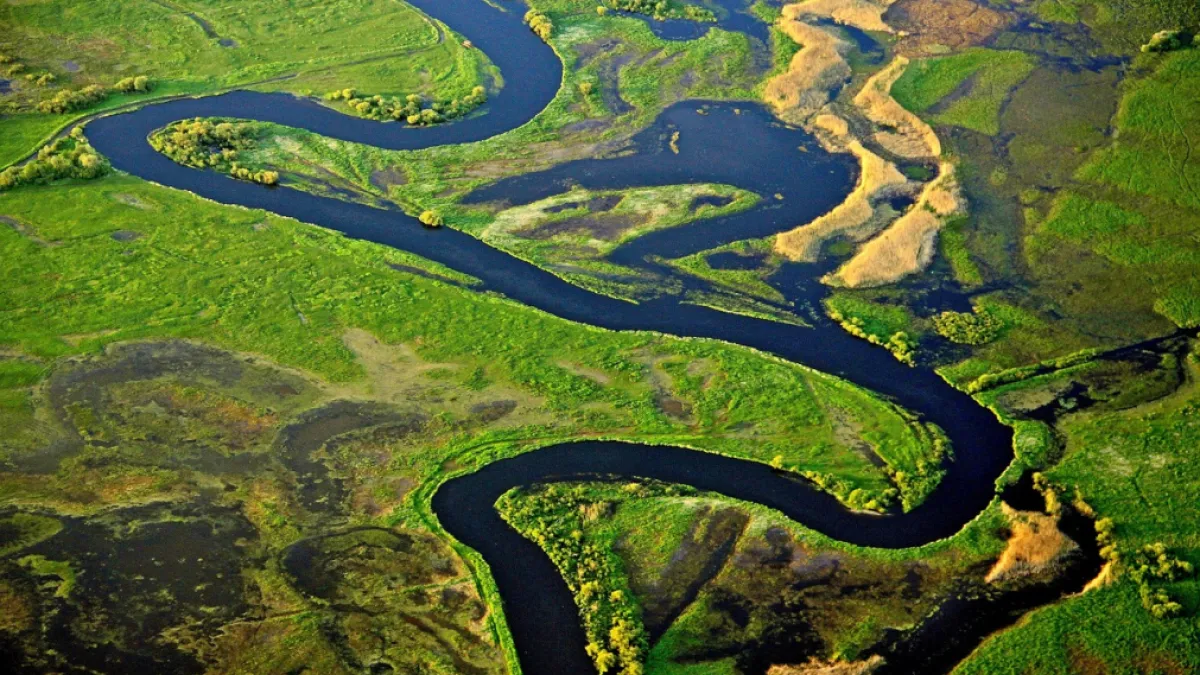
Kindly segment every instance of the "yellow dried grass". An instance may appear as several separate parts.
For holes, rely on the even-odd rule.
[[[798,11],[806,15],[831,19],[836,22],[858,28],[862,30],[894,33],[893,29],[883,21],[882,16],[895,0],[884,0],[877,2],[866,0],[808,0],[799,4]]]
[[[794,123],[802,122],[826,105],[832,89],[850,78],[851,70],[843,55],[851,46],[831,33],[802,21],[802,5],[793,4],[784,7],[777,26],[802,48],[794,55],[787,71],[769,80],[764,87],[763,98],[781,118]]]
[[[898,219],[881,234],[863,245],[852,259],[824,281],[829,283],[851,287],[876,286],[894,282],[910,274],[921,271],[931,263],[935,252],[936,236],[948,217],[961,211],[961,201],[952,163],[942,162],[938,177],[925,186],[915,206]]]
[[[1059,530],[1056,517],[1035,512],[1016,511],[1006,504],[1002,507],[1009,520],[1012,533],[1003,552],[984,580],[989,583],[1038,574],[1048,569],[1066,553],[1077,548],[1077,544]]]
[[[777,252],[795,261],[814,262],[818,257],[821,245],[826,241],[837,236],[845,236],[857,241],[862,241],[874,235],[886,226],[888,216],[895,213],[888,208],[879,208],[871,204],[883,193],[908,183],[906,177],[890,162],[863,147],[857,140],[847,142],[846,149],[857,157],[862,168],[857,186],[843,202],[828,213],[811,222],[779,235],[776,239],[774,247]],[[832,125],[831,134],[838,129],[837,125],[824,118],[832,118],[845,127],[846,122],[830,115],[822,115],[816,122],[824,128]]]
[[[891,88],[903,73],[908,63],[908,59],[898,55],[888,66],[870,78],[853,101],[873,123],[889,129],[876,132],[874,138],[883,147],[896,155],[910,159],[924,159],[940,157],[942,150],[940,141],[931,127],[914,114],[901,106],[890,94]]]

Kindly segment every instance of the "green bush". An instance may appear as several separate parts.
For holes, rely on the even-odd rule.
[[[608,6],[615,10],[648,15],[657,20],[676,19],[682,19],[703,22],[716,22],[716,15],[706,8],[695,5],[678,3],[671,0],[606,0]]]
[[[21,166],[11,166],[0,173],[0,192],[19,186],[45,184],[66,178],[92,179],[107,173],[110,167],[107,161],[88,144],[78,127],[70,136],[60,138],[42,148],[34,159]]]
[[[370,96],[358,95],[355,90],[350,88],[338,90],[328,93],[325,98],[330,101],[343,101],[355,113],[365,118],[383,121],[389,120],[402,121],[414,126],[427,126],[463,117],[471,113],[487,100],[486,90],[481,86],[476,86],[470,94],[460,99],[435,100],[427,105],[419,95],[408,95],[402,99],[398,97],[385,98],[379,95]]]
[[[50,114],[62,114],[88,107],[106,99],[110,93],[107,89],[98,85],[90,85],[78,90],[63,89],[56,93],[54,97],[38,104],[38,112]]]
[[[946,311],[934,317],[933,322],[936,330],[939,334],[953,342],[960,344],[973,345],[980,345],[988,343],[996,339],[1000,334],[1004,327],[1003,321],[985,309],[974,312],[962,312]]]
[[[138,76],[134,77],[127,77],[118,81],[113,88],[123,93],[146,92],[152,88],[152,84],[148,77],[144,76]]]
[[[174,122],[153,134],[150,139],[151,146],[178,163],[196,168],[212,168],[226,173],[235,178],[271,186],[278,184],[279,176],[278,172],[266,170],[255,171],[238,164],[241,151],[254,147],[254,128],[247,124],[236,124],[228,121],[197,119]]]
[[[531,30],[545,41],[548,41],[553,31],[553,25],[548,16],[535,10],[529,10],[524,17],[526,23],[530,26]]]
[[[444,225],[444,217],[439,213],[432,210],[426,210],[419,215],[418,220],[427,227],[432,228],[437,228]]]

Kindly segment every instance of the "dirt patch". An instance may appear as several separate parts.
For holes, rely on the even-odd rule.
[[[484,423],[488,423],[496,421],[505,417],[512,413],[517,407],[517,402],[512,400],[498,400],[478,403],[473,405],[469,408],[469,412],[479,421]]]
[[[51,247],[59,245],[62,242],[54,241],[49,241],[42,238],[29,226],[9,216],[0,216],[0,224],[7,225],[15,231],[41,247]]]
[[[547,240],[562,234],[580,235],[607,241],[616,241],[623,234],[641,223],[632,215],[620,215],[604,214],[602,215],[591,215],[559,221],[540,224],[520,233],[525,238],[536,240]]]
[[[125,193],[115,193],[110,195],[111,198],[121,203],[143,210],[150,210],[156,207],[134,195]]]
[[[726,562],[749,520],[745,514],[735,509],[713,509],[705,506],[697,514],[688,531],[666,566],[648,586],[634,587],[634,591],[643,602],[643,615],[646,627],[652,640],[656,640],[697,596],[702,586],[719,573]]]
[[[898,0],[884,15],[883,19],[903,36],[895,47],[896,53],[911,56],[934,55],[982,44],[1014,22],[1016,17],[1010,13],[1004,13],[969,0]]]
[[[623,196],[619,194],[603,195],[593,197],[584,202],[570,202],[549,207],[543,210],[543,213],[557,213],[578,208],[584,208],[591,213],[602,213],[610,211],[622,202]]]
[[[386,169],[380,169],[372,172],[369,179],[371,185],[387,194],[388,190],[391,186],[405,185],[409,182],[407,176],[399,166],[394,166]]]
[[[607,374],[600,370],[586,367],[581,365],[563,361],[559,361],[555,364],[576,375],[587,378],[602,385],[607,385],[611,383],[611,377]]]

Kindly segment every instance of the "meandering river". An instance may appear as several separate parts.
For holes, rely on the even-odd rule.
[[[565,583],[544,553],[505,524],[494,509],[496,498],[513,487],[592,474],[640,477],[688,485],[769,506],[818,531],[847,542],[878,547],[910,547],[952,535],[989,504],[995,493],[994,482],[1012,458],[1012,433],[994,415],[926,369],[904,367],[882,349],[855,338],[828,322],[805,328],[719,312],[669,298],[636,304],[594,294],[453,229],[427,230],[405,214],[327,198],[285,187],[269,188],[181,166],[154,151],[145,140],[151,132],[173,121],[198,116],[223,116],[290,125],[330,137],[392,149],[413,149],[484,140],[527,123],[552,101],[562,82],[562,64],[554,52],[522,24],[523,5],[499,1],[508,12],[481,0],[407,0],[461,33],[493,60],[505,78],[504,90],[489,103],[484,114],[444,126],[416,129],[352,118],[310,101],[279,94],[236,92],[207,98],[174,100],[95,120],[85,129],[90,142],[121,171],[225,203],[263,209],[429,258],[482,280],[487,289],[563,318],[616,330],[650,330],[681,336],[717,339],[750,347],[842,377],[885,396],[944,429],[956,456],[942,485],[922,506],[904,515],[874,516],[848,512],[828,495],[758,463],[679,448],[592,442],[557,445],[498,462],[444,484],[433,497],[433,509],[448,532],[482,554],[492,568],[524,672],[530,675],[592,672],[576,608]],[[555,169],[557,176],[599,188],[719,181],[767,195],[783,195],[743,213],[657,233],[618,253],[624,264],[639,264],[646,254],[677,255],[789,228],[833,208],[853,186],[857,170],[847,157],[826,155],[803,130],[782,126],[757,104],[710,104],[707,115],[696,115],[697,102],[685,102],[666,110],[656,124],[685,129],[680,154],[664,152],[649,133],[636,156],[620,160],[589,160]],[[481,197],[528,201],[555,189],[552,182],[518,178],[492,185]],[[815,302],[824,291],[815,282],[808,291]]]

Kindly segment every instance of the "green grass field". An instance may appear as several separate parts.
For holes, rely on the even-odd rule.
[[[919,59],[911,63],[892,89],[892,94],[901,105],[918,114],[927,112],[931,122],[968,128],[991,136],[999,132],[998,110],[1012,89],[1034,69],[1032,58],[1023,52],[972,49],[948,56]]]
[[[329,90],[352,87],[375,94],[427,94],[450,98],[464,95],[480,82],[489,65],[478,50],[464,49],[451,31],[400,1],[374,0],[332,3],[309,0],[293,0],[284,5],[260,1],[224,3],[210,1],[100,0],[83,4],[63,0],[29,3],[8,3],[0,7],[0,52],[14,57],[31,73],[51,73],[58,78],[52,87],[36,87],[18,79],[16,91],[0,101],[17,113],[0,121],[0,167],[30,153],[46,135],[83,114],[146,97],[114,96],[90,109],[59,117],[30,112],[30,107],[59,91],[95,84],[109,86],[125,76],[146,75],[155,83],[151,97],[179,94],[196,94],[253,85],[263,89],[322,95]]]
[[[1190,454],[1200,439],[1200,401],[1194,379],[1197,374],[1193,364],[1190,384],[1169,397],[1122,412],[1083,413],[1069,417],[1060,427],[1067,437],[1063,460],[1046,474],[1054,481],[1078,492],[1097,513],[1114,520],[1117,546],[1129,553],[1144,545],[1162,541],[1174,554],[1200,564],[1200,540],[1190,526],[1200,490],[1200,475]],[[1154,620],[1141,605],[1136,584],[1125,575],[1109,586],[1035,612],[1014,629],[994,637],[955,672],[959,674],[1013,674],[1033,671],[1056,675],[1092,671],[1117,673],[1192,672],[1200,667],[1200,624],[1196,612],[1200,605],[1200,582],[1195,577],[1165,586],[1170,595],[1186,607],[1184,617]]]

